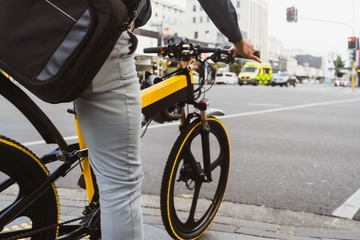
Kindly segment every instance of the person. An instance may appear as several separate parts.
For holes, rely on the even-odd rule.
[[[100,203],[102,240],[131,239],[144,239],[141,204],[141,183],[144,177],[142,169],[140,154],[141,110],[141,97],[134,56],[137,45],[137,38],[130,30],[122,33],[111,53],[104,64],[82,96],[74,101],[76,111],[84,138],[89,150],[89,159],[96,178],[100,196]],[[251,42],[243,38],[238,24],[236,12],[230,0],[198,0],[202,6],[217,27],[234,45],[235,53],[244,57],[260,61],[260,59],[254,56],[254,47]],[[151,0],[147,0],[135,22],[134,28],[144,26],[151,16]],[[134,10],[137,1],[132,0],[122,0],[128,9],[129,14]]]
[[[198,0],[201,5],[203,9],[218,29],[222,33],[228,38],[228,40],[234,44],[234,56],[240,56],[245,58],[254,60],[261,63],[261,59],[254,55],[255,49],[252,43],[248,40],[243,37],[240,29],[238,23],[237,15],[236,10],[232,4],[231,0],[224,0],[220,1],[216,0]],[[260,53],[260,50],[256,50]]]

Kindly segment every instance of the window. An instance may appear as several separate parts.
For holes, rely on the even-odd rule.
[[[210,35],[209,31],[205,31],[205,39],[210,39]]]
[[[193,23],[196,23],[196,17],[193,17]]]
[[[198,32],[194,32],[194,39],[197,39],[198,37]]]
[[[240,1],[237,1],[236,5],[238,9],[239,7],[240,9]]]
[[[242,72],[254,72],[258,69],[256,68],[244,68],[243,67]]]
[[[218,32],[217,35],[217,41],[220,42],[225,42],[226,38],[221,32]]]
[[[193,12],[196,12],[196,5],[193,5]]]
[[[210,18],[208,16],[207,18],[207,22],[210,22]]]
[[[203,21],[203,17],[200,17],[199,22],[202,23]]]
[[[237,20],[240,21],[240,13],[238,13],[237,16]]]

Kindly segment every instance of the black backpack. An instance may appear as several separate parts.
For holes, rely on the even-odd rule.
[[[7,0],[1,2],[0,11],[0,68],[35,95],[44,101],[51,103],[71,102],[82,94],[105,62],[119,37],[122,31],[126,31],[135,19],[145,1],[140,0],[133,14],[128,14],[127,8],[121,0]]]

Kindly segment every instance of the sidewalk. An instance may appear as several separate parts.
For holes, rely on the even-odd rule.
[[[307,240],[321,239],[322,240],[360,240],[360,222],[333,217],[321,216],[309,213],[299,212],[294,212],[286,210],[279,210],[262,207],[223,202],[223,203],[212,225],[201,238],[201,240],[245,240],[276,239]],[[159,203],[159,196],[143,195],[143,214],[144,220],[145,240],[171,240],[163,226],[160,214]],[[85,203],[86,204],[84,192],[82,189],[58,189],[61,203],[61,217],[63,221],[73,218],[73,215],[80,214]]]

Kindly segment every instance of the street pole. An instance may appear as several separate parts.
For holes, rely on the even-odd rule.
[[[353,92],[355,88],[355,78],[356,74],[355,67],[355,62],[356,61],[352,60],[352,83],[351,85],[352,87]]]
[[[331,23],[340,24],[345,25],[351,29],[353,33],[353,36],[356,36],[354,28],[352,27],[348,24],[343,22],[333,21],[317,19],[305,18],[299,18],[298,16],[298,19],[306,20],[317,21]],[[352,75],[351,79],[352,78],[352,89],[354,92],[355,87],[355,83],[356,71],[356,67],[355,65],[356,61],[352,60],[351,63]]]
[[[345,25],[349,27],[352,31],[353,32],[353,36],[355,36],[355,32],[353,26],[352,28],[349,24],[342,22],[335,21],[325,20],[318,19],[306,18],[299,18],[298,16],[298,19],[305,20],[316,21],[323,22],[332,23]]]

